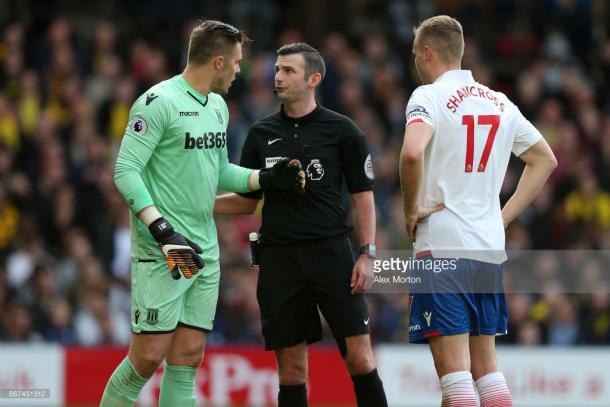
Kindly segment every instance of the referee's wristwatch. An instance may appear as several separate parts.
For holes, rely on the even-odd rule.
[[[371,258],[376,258],[376,246],[373,244],[366,244],[364,245],[359,247],[358,256],[365,254],[369,256]]]

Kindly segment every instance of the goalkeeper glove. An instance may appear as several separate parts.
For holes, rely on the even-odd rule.
[[[176,232],[170,223],[162,217],[149,224],[149,231],[158,243],[172,276],[176,280],[180,278],[180,272],[188,279],[195,275],[204,267],[204,263],[202,259],[198,254],[202,254],[203,251],[201,247],[184,236]]]
[[[259,173],[259,183],[262,190],[266,191],[270,189],[276,189],[284,191],[304,192],[305,184],[305,175],[299,160],[295,159],[282,158],[271,168],[261,169]]]

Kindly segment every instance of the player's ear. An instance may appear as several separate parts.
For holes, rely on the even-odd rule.
[[[212,58],[213,66],[216,70],[222,70],[222,69],[224,65],[224,57],[223,55],[219,55],[215,57]]]
[[[430,60],[432,55],[432,50],[430,46],[428,45],[424,45],[423,47],[423,51],[424,59],[426,60]]]

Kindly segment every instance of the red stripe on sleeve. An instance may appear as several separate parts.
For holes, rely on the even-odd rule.
[[[421,119],[419,118],[415,118],[417,119],[412,119],[411,121],[407,122],[406,126],[409,126],[410,124],[417,123],[423,123],[425,122]]]

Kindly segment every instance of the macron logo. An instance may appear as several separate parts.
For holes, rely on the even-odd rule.
[[[427,311],[423,313],[423,315],[426,321],[427,326],[430,327],[431,325],[431,321],[432,313],[428,311]]]
[[[282,140],[282,138],[278,138],[273,140],[268,140],[268,145],[271,145],[276,142]]]

